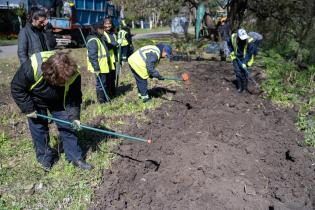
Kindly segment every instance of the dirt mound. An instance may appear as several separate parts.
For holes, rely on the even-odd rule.
[[[128,132],[140,136],[154,136],[152,145],[137,143],[124,142],[114,151],[118,156],[114,162],[112,169],[105,172],[103,183],[97,192],[93,209],[315,209],[315,174],[309,149],[299,146],[299,142],[303,142],[303,136],[296,131],[294,123],[296,112],[278,109],[257,95],[243,94],[237,94],[232,83],[233,73],[230,65],[218,62],[193,62],[186,65],[187,69],[193,69],[190,73],[192,83],[183,89],[178,90],[173,100],[154,112],[147,115],[152,121],[138,129],[132,129],[132,123]]]

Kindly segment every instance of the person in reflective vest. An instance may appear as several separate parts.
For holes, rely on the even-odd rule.
[[[58,159],[58,153],[49,146],[49,132],[48,121],[38,117],[37,114],[47,115],[48,111],[54,117],[59,119],[73,122],[74,127],[63,124],[56,123],[63,146],[67,160],[77,167],[88,170],[94,167],[84,161],[82,151],[78,143],[78,139],[75,127],[80,128],[80,106],[82,102],[81,83],[80,73],[78,67],[68,55],[64,53],[57,53],[50,51],[33,54],[30,59],[23,63],[16,73],[11,82],[11,93],[13,98],[20,109],[28,118],[28,122],[35,149],[37,160],[45,171],[49,171],[53,165]]]
[[[253,65],[254,59],[253,50],[254,52],[254,46],[253,42],[254,40],[252,37],[248,36],[247,32],[243,29],[238,29],[237,33],[233,33],[231,37],[228,41],[228,46],[230,53],[230,57],[233,62],[234,71],[236,76],[238,89],[238,92],[242,92],[247,89],[248,79],[248,70],[247,68]]]
[[[103,91],[102,84],[105,89],[107,93],[109,90],[107,83],[107,80],[109,80],[110,64],[109,65],[110,60],[109,53],[108,49],[102,38],[104,31],[102,22],[99,22],[92,25],[91,32],[87,39],[87,67],[88,71],[96,74],[96,92],[97,98],[99,103],[104,103],[108,101]]]
[[[116,71],[115,73],[116,66],[115,64],[117,60],[116,56],[118,51],[117,51],[119,46],[122,42],[122,39],[117,39],[117,37],[115,33],[115,29],[113,26],[112,19],[108,17],[104,19],[104,36],[103,38],[108,48],[110,56],[110,62],[109,60],[110,65],[110,69],[108,82],[107,84],[109,88],[109,96],[112,97],[114,96],[116,91],[115,89]]]
[[[132,53],[133,53],[134,49],[132,41],[132,35],[129,27],[125,26],[118,32],[118,37],[122,39],[121,48],[121,57],[122,61],[127,61],[127,60]]]
[[[172,49],[170,45],[160,43],[156,45],[151,45],[145,46],[139,49],[135,52],[128,58],[128,62],[131,70],[135,78],[137,85],[138,91],[138,95],[143,101],[145,103],[150,100],[147,87],[148,85],[147,78],[156,78],[160,80],[165,80],[159,73],[156,69],[156,67],[159,62],[161,58],[167,58],[171,59],[172,53]]]

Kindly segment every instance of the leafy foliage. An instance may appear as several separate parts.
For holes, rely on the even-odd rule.
[[[276,1],[270,0],[253,0],[249,1],[245,0],[230,0],[230,8],[229,16],[234,24],[234,29],[237,29],[241,25],[252,25],[252,27],[262,33],[263,33],[265,41],[265,47],[269,49],[273,48],[277,50],[277,52],[286,58],[292,60],[300,67],[305,67],[304,63],[309,64],[315,63],[315,49],[314,45],[315,37],[315,2],[312,0],[303,0],[299,1],[293,0],[280,0]]]
[[[299,110],[297,123],[298,129],[304,132],[305,136],[305,142],[311,146],[315,146],[315,84],[314,80],[315,76],[315,67],[311,66],[305,71],[299,71],[299,68],[292,62],[288,62],[279,54],[274,51],[268,51],[264,57],[264,61],[268,78],[263,85],[263,89],[271,100],[277,104],[288,107],[298,106]]]

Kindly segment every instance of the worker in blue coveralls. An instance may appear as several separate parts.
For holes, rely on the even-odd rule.
[[[246,31],[244,29],[240,29],[236,32],[238,33],[233,33],[228,41],[228,46],[230,53],[231,60],[233,61],[234,72],[235,72],[237,82],[238,92],[241,93],[245,90],[247,90],[248,82],[248,75],[249,77],[248,67],[252,66],[254,62],[254,50],[255,48],[254,43],[254,39],[248,35]]]
[[[151,45],[145,46],[139,49],[135,52],[128,58],[128,62],[132,72],[136,80],[138,91],[138,96],[142,99],[144,103],[149,102],[150,98],[148,94],[148,87],[147,89],[148,84],[147,79],[150,78],[156,78],[160,80],[165,80],[156,69],[156,66],[159,62],[161,58],[167,58],[171,59],[172,53],[172,47],[169,45],[160,43],[156,45]]]

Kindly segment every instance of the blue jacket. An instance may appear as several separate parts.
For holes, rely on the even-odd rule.
[[[150,76],[156,78],[160,76],[159,72],[155,69],[155,64],[159,62],[159,60],[156,54],[152,52],[146,54],[147,57],[146,61],[146,65],[148,72]]]
[[[244,57],[244,49],[245,45],[240,45],[238,42],[238,49],[236,53],[236,57],[243,63],[247,64],[250,60],[252,57],[254,50],[254,44],[253,42],[248,44],[247,49],[246,55]],[[234,49],[231,38],[230,37],[227,41],[227,45],[229,49],[230,52],[233,52],[234,50]]]

